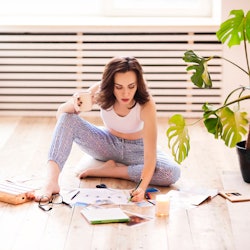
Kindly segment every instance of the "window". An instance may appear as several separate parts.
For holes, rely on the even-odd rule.
[[[90,0],[51,0],[7,0],[9,1],[0,0],[3,2],[0,9],[0,24],[22,24],[22,19],[26,22],[25,24],[61,24],[75,24],[79,25],[93,22],[98,25],[103,25],[103,20],[106,25],[122,24],[126,25],[127,23],[147,25],[151,20],[154,25],[160,24],[165,25],[167,20],[175,18],[186,24],[184,19],[193,20],[193,24],[197,24],[197,18],[207,19],[209,24],[215,24],[220,22],[221,8],[221,0]],[[132,18],[137,18],[138,23],[133,21]],[[41,23],[36,21],[41,19]],[[114,18],[116,19],[114,23]]]
[[[169,17],[213,17],[213,6],[215,1],[211,0],[125,0],[127,1],[121,0],[106,0],[106,4],[104,7],[104,11],[106,15],[111,16],[138,16]],[[217,1],[217,3],[221,1]]]
[[[0,14],[6,16],[36,16],[79,16],[96,15],[100,15],[102,6],[100,4],[102,0],[93,0],[89,1],[79,0],[44,0],[40,1],[36,0],[7,0],[9,1],[0,0],[5,3],[1,5]]]

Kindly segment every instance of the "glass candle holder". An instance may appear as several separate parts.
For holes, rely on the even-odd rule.
[[[155,212],[156,216],[167,216],[169,215],[170,201],[168,196],[163,194],[159,194],[161,195],[156,195],[156,197]]]

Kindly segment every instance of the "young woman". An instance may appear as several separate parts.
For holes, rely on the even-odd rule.
[[[102,119],[105,126],[103,127],[96,126],[88,122],[79,116],[75,106],[78,97],[75,95],[67,102],[61,105],[58,109],[57,116],[58,120],[54,133],[48,159],[48,170],[46,182],[40,193],[35,195],[35,200],[39,201],[42,195],[49,198],[55,193],[59,193],[60,189],[58,182],[59,175],[70,153],[73,142],[77,144],[86,153],[98,160],[103,161],[103,165],[96,167],[85,169],[78,177],[85,178],[89,176],[102,177],[109,177],[130,180],[138,183],[141,180],[139,187],[132,192],[132,201],[137,202],[143,200],[147,186],[151,184],[155,185],[168,186],[176,182],[180,175],[180,166],[163,152],[157,150],[157,132],[156,111],[155,104],[147,89],[143,76],[142,68],[138,61],[132,57],[118,57],[112,59],[105,67],[101,81],[90,88],[93,102],[99,105]]]

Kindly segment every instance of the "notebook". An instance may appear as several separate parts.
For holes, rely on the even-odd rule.
[[[122,209],[120,208],[87,208],[81,210],[81,213],[90,224],[103,224],[107,223],[124,222],[128,222],[130,219],[128,215],[124,213]]]
[[[235,190],[223,190],[219,192],[220,195],[225,198],[232,202],[249,201],[250,201],[250,195],[243,194]]]

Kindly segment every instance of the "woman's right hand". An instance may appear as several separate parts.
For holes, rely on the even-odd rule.
[[[84,90],[86,91],[76,92],[73,96],[74,106],[75,110],[77,113],[89,111],[92,109],[93,101],[93,99],[92,92],[88,90]]]
[[[80,95],[81,91],[78,92],[74,93],[70,99],[66,102],[60,105],[57,111],[57,112],[56,116],[58,120],[58,116],[59,117],[61,113],[73,113],[78,114],[81,112],[80,108],[82,104],[81,105]],[[92,108],[92,104],[95,103],[94,99],[94,95],[97,90],[99,86],[99,83],[93,86],[94,87],[87,89],[90,91],[92,100],[91,102],[91,106]]]
[[[79,112],[80,111],[76,111],[74,103],[74,97],[72,96],[67,102],[63,103],[59,106],[56,114],[56,118],[58,119],[61,114],[64,113],[73,113],[78,114]]]
[[[79,97],[79,92],[75,92],[77,93],[74,93],[72,97],[73,101],[74,108],[75,112],[73,113],[80,113],[80,107],[81,105]]]

